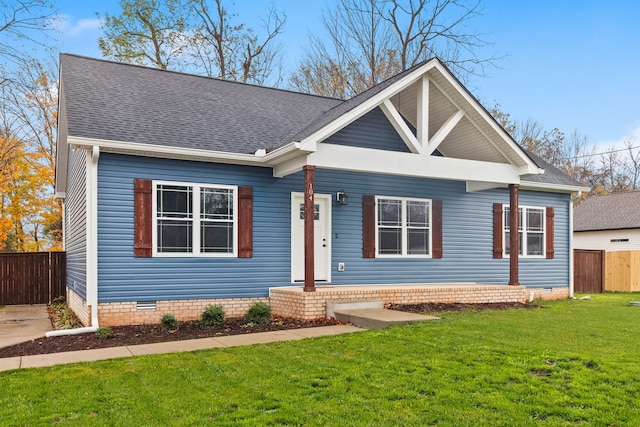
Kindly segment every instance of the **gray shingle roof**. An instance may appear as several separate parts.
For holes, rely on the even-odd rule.
[[[236,153],[253,153],[257,150],[275,148],[308,136],[382,91],[424,64],[423,62],[393,77],[346,101],[289,91],[246,84],[67,54],[61,54],[61,80],[64,93],[69,136]],[[583,186],[543,160],[529,153],[534,162],[547,171],[542,175],[526,177],[524,181],[575,186]]]
[[[589,231],[640,228],[640,192],[630,192],[626,193],[616,193],[596,196],[592,196],[579,204],[574,210],[574,231]]]
[[[240,153],[254,153],[257,149],[278,147],[291,135],[323,113],[344,101],[334,99],[251,85],[71,55],[64,53],[61,57],[61,75],[66,99],[69,134],[71,136]]]
[[[522,178],[522,181],[537,183],[543,183],[563,185],[571,186],[586,187],[586,186],[544,160],[530,152],[525,150],[527,154],[539,167],[545,170],[544,174],[538,175],[532,175]]]

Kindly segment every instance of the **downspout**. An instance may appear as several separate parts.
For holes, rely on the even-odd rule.
[[[574,298],[574,253],[573,230],[574,227],[573,222],[573,206],[574,202],[582,196],[582,191],[578,191],[575,197],[570,197],[569,206],[569,298]]]
[[[99,328],[98,319],[98,293],[97,284],[98,280],[97,269],[97,195],[98,179],[97,168],[100,151],[98,146],[93,146],[92,148],[90,161],[88,165],[88,181],[87,192],[88,190],[87,231],[87,305],[91,307],[91,326],[72,329],[48,331],[45,335],[47,337],[74,335],[95,332]]]

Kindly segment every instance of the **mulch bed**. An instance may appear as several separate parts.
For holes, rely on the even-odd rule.
[[[343,323],[334,319],[302,320],[272,316],[270,324],[263,325],[247,324],[244,318],[235,318],[225,319],[225,325],[217,328],[203,328],[197,321],[181,322],[178,330],[170,332],[165,329],[159,324],[110,327],[111,335],[107,338],[100,338],[94,333],[45,338],[37,339],[8,347],[0,348],[0,358],[18,356],[35,355],[121,346],[224,336],[233,335],[334,325]],[[421,314],[430,313],[515,309],[535,309],[541,307],[534,305],[514,303],[467,304],[455,303],[451,304],[439,303],[425,303],[412,305],[388,304],[384,308]]]

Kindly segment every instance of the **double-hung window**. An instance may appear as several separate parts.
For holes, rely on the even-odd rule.
[[[431,201],[426,199],[416,199],[376,196],[376,244],[379,256],[431,256],[431,231],[430,227],[431,219]]]
[[[154,252],[158,255],[190,255],[235,256],[237,249],[237,188],[230,186],[205,185],[164,182],[154,182],[155,193],[154,202]]]
[[[544,257],[545,253],[545,208],[539,207],[519,207],[518,211],[519,255],[526,257]],[[504,214],[503,220],[504,228],[504,240],[505,255],[510,254],[510,209],[508,205],[505,205],[503,210]]]

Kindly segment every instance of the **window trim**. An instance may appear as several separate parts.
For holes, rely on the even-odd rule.
[[[375,235],[375,258],[389,258],[393,259],[404,258],[433,258],[433,230],[434,226],[433,221],[433,199],[408,197],[390,196],[375,195],[374,215]],[[378,208],[380,199],[397,200],[401,202],[401,222],[402,244],[402,254],[382,254],[380,253]],[[427,254],[407,254],[408,235],[407,231],[408,229],[406,217],[406,206],[408,201],[427,202],[429,206],[428,211],[428,218],[429,224],[427,228],[429,235],[428,241],[429,249]]]
[[[157,180],[152,180],[152,257],[187,258],[231,258],[238,257],[238,186],[234,186],[218,184],[186,182]],[[159,185],[179,186],[192,187],[192,214],[193,218],[192,233],[192,252],[158,252],[158,232],[157,191]],[[200,251],[200,226],[201,222],[200,213],[200,197],[202,188],[207,188],[229,190],[233,190],[233,229],[232,233],[233,237],[233,251],[229,253],[203,252]]]
[[[522,229],[523,240],[522,243],[523,253],[518,254],[518,258],[537,259],[546,259],[547,251],[547,243],[546,239],[548,231],[547,228],[547,207],[524,205],[518,205],[518,209],[523,209],[523,214],[522,216],[524,224],[518,224]],[[526,231],[526,209],[536,209],[541,211],[542,215],[542,254],[538,255],[527,255],[524,249],[527,247],[528,231]],[[502,221],[503,222],[502,229],[503,258],[508,258],[510,254],[506,251],[508,243],[506,238],[507,228],[507,213],[510,208],[510,204],[503,204]],[[539,232],[531,232],[537,234]]]

